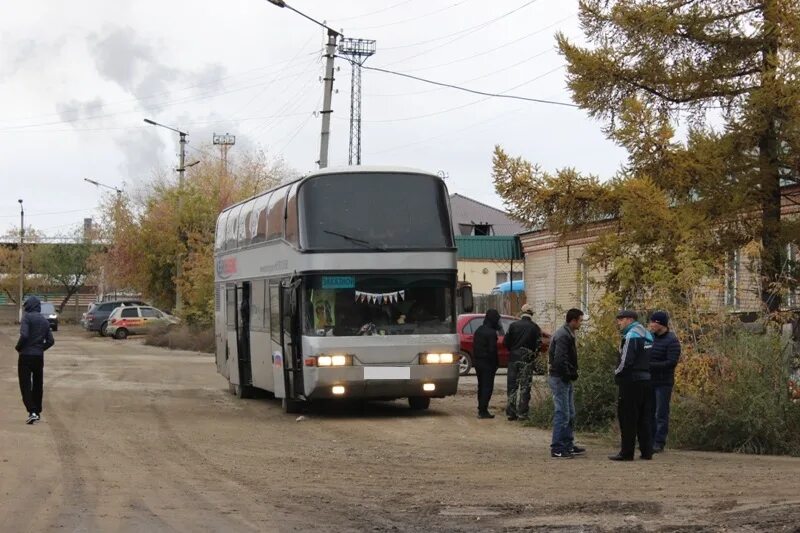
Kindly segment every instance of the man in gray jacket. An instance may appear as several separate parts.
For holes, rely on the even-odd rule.
[[[28,412],[27,424],[33,424],[39,421],[42,409],[44,352],[54,345],[54,340],[49,323],[45,317],[41,315],[41,304],[38,298],[31,296],[24,303],[24,313],[20,325],[20,336],[14,349],[19,353],[18,366],[18,374],[21,393],[24,404]]]
[[[572,308],[566,313],[566,323],[556,331],[551,339],[549,350],[549,375],[548,382],[552,393],[554,405],[553,426],[551,445],[551,458],[570,458],[585,453],[585,449],[574,444],[574,437],[575,411],[573,382],[578,379],[578,368],[577,349],[575,333],[581,326],[584,314],[581,310]]]

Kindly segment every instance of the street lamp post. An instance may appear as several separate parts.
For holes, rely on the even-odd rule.
[[[23,246],[24,242],[24,217],[23,200],[19,199],[18,201],[20,205],[20,238],[19,249],[20,253],[19,292],[19,319],[21,324],[23,316],[24,277],[24,250]]]
[[[115,231],[119,222],[119,221],[122,204],[122,197],[123,191],[117,187],[111,186],[95,180],[84,178],[85,181],[98,187],[101,187],[112,190],[116,192],[116,201],[114,207],[114,223]],[[100,266],[100,284],[99,291],[102,299],[105,295],[105,269],[103,265]],[[78,300],[76,296],[75,304],[77,310]]]
[[[179,184],[178,197],[177,218],[179,238],[181,240],[182,228],[181,219],[184,173],[187,167],[185,165],[185,149],[187,133],[175,128],[158,123],[150,119],[145,118],[143,122],[170,130],[179,134],[180,138],[179,143],[179,167],[176,169],[179,174]],[[182,279],[183,269],[182,260],[180,250],[177,251],[176,258],[176,281],[175,312],[179,314],[181,313],[183,305],[180,287],[180,280]]]
[[[328,167],[328,152],[330,133],[330,117],[332,113],[331,107],[333,90],[334,74],[334,60],[337,44],[337,38],[343,34],[335,30],[292,7],[282,0],[267,0],[272,4],[282,8],[287,8],[327,30],[327,39],[325,56],[326,58],[326,64],[324,82],[324,96],[323,101],[320,152],[318,163],[320,169]]]

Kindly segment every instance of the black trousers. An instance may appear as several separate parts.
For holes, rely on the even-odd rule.
[[[508,401],[506,411],[506,415],[511,416],[526,417],[528,416],[531,393],[531,388],[533,372],[533,358],[525,357],[521,355],[512,353],[509,360],[507,375],[507,385]]]
[[[475,367],[478,383],[478,389],[477,393],[478,401],[478,411],[483,412],[487,411],[493,391],[494,382],[497,369],[496,365],[475,362]]]
[[[44,360],[43,356],[26,356],[20,355],[18,362],[18,373],[21,395],[28,413],[33,413],[40,414],[42,410],[43,386],[43,372]]]
[[[651,424],[652,420],[652,405],[653,399],[650,381],[636,381],[618,384],[618,417],[621,434],[621,445],[620,454],[626,457],[634,457],[637,437],[641,454],[646,457],[651,456],[653,452],[653,437]]]

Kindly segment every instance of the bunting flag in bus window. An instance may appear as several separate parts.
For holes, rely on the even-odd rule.
[[[397,291],[385,293],[370,293],[359,291],[355,291],[355,297],[357,303],[365,302],[373,304],[382,304],[395,303],[405,299],[405,290],[401,291]]]

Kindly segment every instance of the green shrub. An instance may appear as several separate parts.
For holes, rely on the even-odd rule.
[[[576,429],[582,431],[604,431],[616,417],[616,408],[617,388],[614,382],[613,373],[617,356],[616,338],[595,332],[579,336],[578,347],[579,379],[575,382]],[[553,405],[551,393],[546,381],[536,384],[532,391],[530,422],[539,427],[551,427],[553,412]]]
[[[788,386],[791,373],[791,363],[778,335],[770,333],[760,335],[744,332],[740,332],[706,344],[703,355],[689,355],[684,364],[688,366],[694,364],[692,357],[703,358],[703,365],[708,366],[709,359],[713,362],[702,387],[678,380],[673,396],[669,439],[671,445],[682,448],[765,454],[787,454],[800,455],[800,405],[790,400]]]

